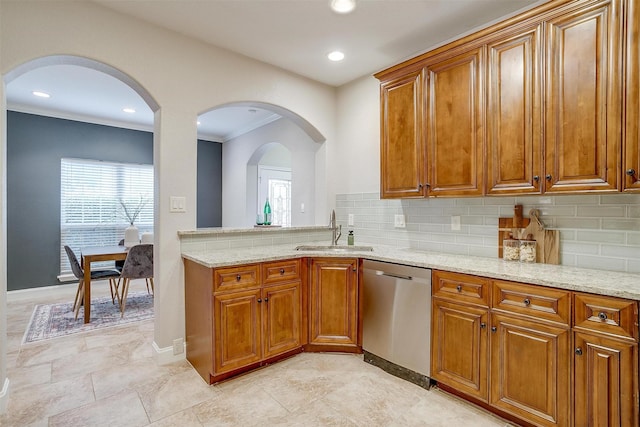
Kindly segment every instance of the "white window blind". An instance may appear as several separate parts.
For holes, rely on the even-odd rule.
[[[135,223],[141,233],[153,230],[153,165],[147,165],[107,162],[83,159],[63,158],[61,162],[61,231],[60,264],[61,275],[71,273],[70,265],[63,246],[68,244],[80,258],[80,248],[90,246],[117,245],[124,236],[124,231],[130,222],[124,214],[122,203],[126,205],[129,211],[142,207]],[[95,267],[101,266],[97,262]]]

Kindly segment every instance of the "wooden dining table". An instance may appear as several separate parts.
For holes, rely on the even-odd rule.
[[[84,298],[83,302],[84,306],[84,323],[90,323],[91,289],[91,262],[108,261],[114,261],[125,260],[129,249],[124,246],[114,245],[110,246],[81,247],[81,261],[84,272]]]

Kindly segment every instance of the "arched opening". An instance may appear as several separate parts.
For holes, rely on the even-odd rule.
[[[317,201],[325,199],[324,189],[318,190],[317,183],[324,182],[324,152],[321,148],[325,139],[316,128],[298,114],[276,105],[256,102],[238,102],[219,106],[198,116],[198,133],[202,139],[213,141],[221,146],[220,203],[222,214],[221,227],[251,227],[257,223],[257,214],[261,213],[266,197],[260,191],[268,193],[268,188],[259,186],[259,169],[271,173],[286,172],[290,173],[289,184],[280,181],[279,193],[281,198],[287,192],[288,216],[282,225],[298,226],[315,225],[316,207],[323,205]],[[198,197],[200,201],[203,185],[199,182]]]
[[[71,159],[106,163],[130,160],[134,164],[148,163],[151,169],[147,174],[153,177],[153,117],[159,106],[150,94],[134,79],[112,66],[87,58],[64,55],[55,55],[36,59],[20,65],[5,75],[7,106],[7,126],[8,166],[4,172],[7,185],[7,221],[4,225],[7,238],[7,280],[8,290],[56,285],[64,275],[50,270],[64,257],[65,253],[58,254],[63,238],[61,204],[62,184],[60,179],[63,159]],[[83,91],[86,83],[111,85],[117,94],[127,92],[127,99],[135,98],[139,115],[147,113],[145,119],[151,123],[128,124],[117,119],[101,117],[85,107],[81,115],[75,110],[60,108],[75,101],[79,105],[98,105],[107,103],[100,99],[92,99],[92,90]],[[43,104],[41,108],[21,102],[17,93],[41,79],[44,85],[46,73],[53,75],[60,92],[57,106]],[[38,270],[48,272],[40,277],[15,275],[15,271],[26,270],[20,266],[26,252],[39,260],[38,269],[30,268],[29,273]],[[29,140],[29,145],[15,149],[19,142]],[[139,135],[141,127],[146,129],[144,136]],[[149,231],[153,231],[153,221],[149,221]],[[47,256],[38,256],[38,251],[43,251]],[[121,236],[113,237],[116,245]],[[19,238],[15,236],[16,230],[20,230]],[[152,205],[147,211],[155,211]],[[153,195],[153,182],[150,186]]]

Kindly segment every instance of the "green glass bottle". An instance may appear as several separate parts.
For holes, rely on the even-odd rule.
[[[264,224],[267,225],[271,225],[271,209],[268,198],[267,198],[265,203],[263,212],[264,214]]]

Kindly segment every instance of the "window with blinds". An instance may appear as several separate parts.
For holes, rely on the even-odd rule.
[[[140,210],[135,222],[140,233],[153,231],[153,165],[117,163],[82,159],[65,158],[61,160],[61,232],[60,265],[61,275],[71,274],[70,265],[63,246],[68,244],[79,258],[81,248],[88,246],[117,245],[120,240],[124,238],[124,231],[129,225],[129,220],[124,213],[123,203],[129,212]],[[91,268],[100,268],[99,262]],[[108,262],[103,267],[112,267]]]

